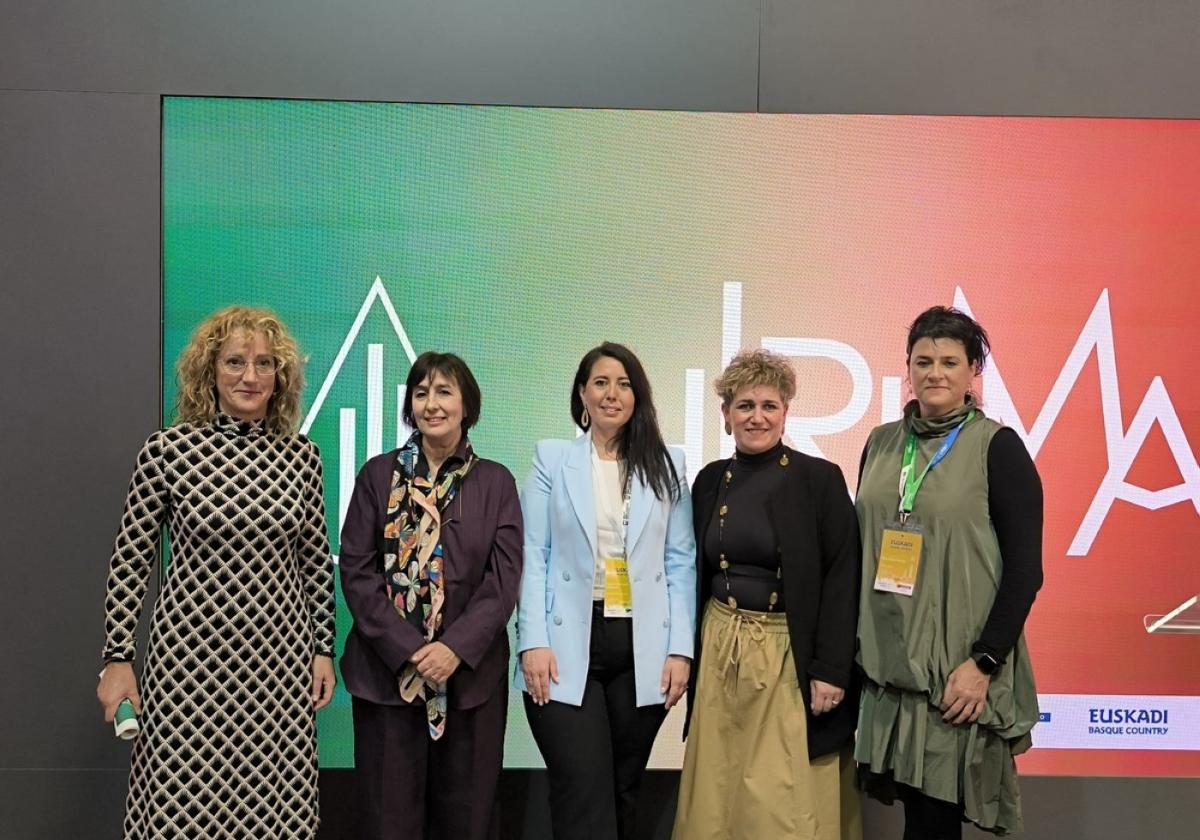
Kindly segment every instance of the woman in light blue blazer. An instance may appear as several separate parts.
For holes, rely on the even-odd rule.
[[[638,358],[625,346],[605,342],[582,358],[571,391],[571,415],[584,434],[573,441],[548,440],[538,443],[522,502],[525,526],[525,564],[518,617],[517,687],[523,691],[530,727],[548,766],[553,833],[557,840],[631,840],[635,827],[638,789],[655,737],[667,712],[686,692],[694,643],[696,559],[691,507],[683,455],[664,446],[647,377]]]

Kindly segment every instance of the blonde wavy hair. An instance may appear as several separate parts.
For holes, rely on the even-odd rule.
[[[282,322],[271,310],[236,306],[231,306],[216,312],[199,325],[179,357],[176,366],[178,386],[175,408],[176,424],[203,424],[213,422],[218,411],[216,388],[216,366],[218,352],[231,335],[264,336],[276,361],[275,388],[268,404],[266,419],[269,430],[280,435],[290,435],[298,429],[301,414],[300,399],[304,384],[303,365],[306,360],[301,357],[298,345]]]
[[[714,382],[715,391],[724,406],[729,406],[737,392],[747,387],[764,386],[777,388],[785,405],[793,398],[796,392],[796,377],[793,368],[785,357],[762,349],[742,350],[735,355],[723,372]]]

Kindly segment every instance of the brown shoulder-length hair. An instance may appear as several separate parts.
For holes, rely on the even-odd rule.
[[[175,409],[175,424],[205,424],[213,421],[218,411],[216,388],[216,363],[219,349],[231,335],[263,335],[276,361],[275,388],[268,404],[266,420],[269,429],[275,434],[288,435],[297,431],[300,420],[300,399],[304,384],[303,364],[298,345],[281,320],[271,310],[232,305],[215,313],[197,326],[188,344],[181,353],[176,364],[178,387]]]
[[[403,419],[411,429],[417,429],[417,422],[412,407],[413,393],[426,378],[432,379],[435,374],[441,374],[454,382],[460,391],[463,407],[461,430],[464,435],[478,422],[481,412],[482,398],[480,388],[471,370],[462,358],[452,353],[425,351],[415,360],[408,374],[402,412]]]

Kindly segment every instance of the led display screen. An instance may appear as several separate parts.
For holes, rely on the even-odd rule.
[[[457,352],[469,362],[484,391],[482,418],[471,437],[479,454],[505,463],[522,484],[538,439],[575,436],[568,409],[571,378],[583,352],[605,339],[628,343],[648,368],[664,436],[685,451],[689,474],[731,451],[711,383],[738,348],[764,346],[791,357],[800,383],[785,426],[791,445],[839,463],[853,491],[862,447],[872,426],[897,418],[906,399],[905,334],[914,316],[932,304],[952,304],[973,314],[990,332],[995,353],[978,385],[986,413],[1018,431],[1036,462],[1046,490],[1045,582],[1026,628],[1043,710],[1023,772],[1072,775],[1200,775],[1200,588],[1199,345],[1200,294],[1200,123],[1188,121],[728,114],[361,103],[167,98],[163,116],[164,422],[171,420],[174,360],[198,320],[232,302],[270,306],[289,324],[308,357],[303,429],[322,448],[333,551],[358,467],[407,436],[397,410],[410,361],[426,348]],[[319,718],[321,764],[344,768],[353,762],[349,698],[341,691]],[[511,692],[506,767],[541,765],[516,691]],[[673,712],[658,739],[651,767],[679,767],[681,715]],[[339,595],[339,644],[350,625]]]

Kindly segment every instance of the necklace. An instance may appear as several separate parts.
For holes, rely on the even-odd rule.
[[[737,459],[736,451],[724,473],[724,478],[718,503],[719,528],[718,532],[719,564],[726,587],[726,599],[729,606],[734,609],[738,608],[737,600],[732,594],[728,571],[730,564],[725,553],[724,538],[724,527],[726,518],[729,512],[728,496],[733,477],[733,466]],[[779,599],[779,583],[771,593],[768,600],[768,612],[773,611]],[[786,468],[790,462],[786,450],[781,456],[778,462],[781,468]],[[782,566],[780,561],[776,571],[776,582],[782,582]]]

